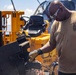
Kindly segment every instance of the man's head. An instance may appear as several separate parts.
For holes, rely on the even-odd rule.
[[[53,18],[57,20],[58,21],[62,21],[68,19],[70,12],[61,2],[57,1],[55,1],[51,2],[51,3],[48,10],[51,18]]]

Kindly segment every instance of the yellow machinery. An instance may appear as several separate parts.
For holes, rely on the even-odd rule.
[[[30,49],[29,50],[31,51],[37,49],[41,47],[47,43],[50,37],[50,34],[48,32],[49,22],[46,20],[44,21],[45,25],[44,23],[45,30],[43,32],[39,32],[41,33],[35,36],[33,35],[33,36],[30,35],[32,32],[33,33],[34,31],[33,32],[31,31],[30,30],[31,33],[29,35],[29,33],[29,29],[28,28],[26,29],[21,28],[27,23],[24,22],[26,22],[23,18],[22,20],[22,15],[25,13],[21,11],[3,11],[1,12],[2,16],[2,24],[3,30],[0,31],[3,33],[3,37],[2,35],[4,44],[5,45],[12,42],[16,41],[16,39],[20,36],[18,35],[22,35],[24,31],[25,35],[28,35],[31,36],[26,38],[30,41]],[[41,55],[36,58],[36,60],[37,60],[42,64],[42,68],[45,70],[48,70],[49,66],[55,61],[57,60],[57,54],[56,50],[53,50],[52,52]],[[7,30],[8,22],[10,21],[6,21],[10,18],[11,27],[11,31],[9,31]],[[8,35],[6,34],[8,31],[9,34]],[[40,19],[39,17],[38,21]],[[39,25],[36,23],[35,23],[35,24]],[[40,31],[39,29],[38,32]],[[35,17],[37,17],[36,15]],[[34,30],[34,29],[36,28],[32,29]],[[37,29],[37,26],[36,27]]]
[[[8,43],[13,42],[16,40],[17,36],[17,34],[16,36],[17,32],[19,32],[21,28],[25,23],[25,21],[21,19],[21,16],[25,13],[22,11],[15,11],[17,12],[13,11],[3,11],[1,12],[2,16],[2,27],[3,31],[2,29],[3,37],[4,45]],[[10,20],[11,31],[7,30],[8,24]],[[7,20],[10,19],[9,21]],[[8,32],[8,36],[7,34]]]
[[[44,26],[42,27],[42,28],[40,28],[40,30],[37,30],[37,28],[39,28],[39,26],[37,26],[37,25],[39,25],[39,21],[41,21],[41,19],[37,17],[33,17],[33,19],[35,19],[34,21],[36,21],[35,25],[36,24],[36,26],[35,27],[36,27],[36,31],[33,31],[33,30],[35,30],[34,25],[33,28],[32,28],[32,26],[31,27],[32,28],[32,31],[30,30],[30,28],[29,28],[31,26],[27,27],[24,30],[23,27],[26,24],[27,26],[26,21],[23,19],[22,15],[24,15],[24,12],[23,11],[16,11],[15,7],[14,7],[14,4],[13,1],[11,0],[14,10],[14,11],[0,11],[0,21],[1,23],[0,23],[0,42],[2,42],[0,43],[0,46],[3,44],[4,46],[3,47],[0,47],[0,51],[1,51],[0,53],[0,57],[2,61],[0,62],[1,65],[0,65],[0,68],[2,70],[2,68],[4,68],[4,71],[3,72],[5,72],[5,74],[1,74],[1,72],[0,72],[0,75],[5,75],[6,73],[8,73],[8,75],[10,75],[10,72],[12,75],[15,75],[16,74],[16,70],[15,73],[12,73],[12,70],[10,70],[11,68],[10,68],[12,66],[12,69],[14,69],[15,70],[17,66],[17,68],[19,68],[18,70],[17,73],[20,72],[19,74],[17,74],[18,75],[20,74],[20,75],[23,75],[23,73],[26,73],[24,72],[24,65],[23,66],[20,66],[21,64],[19,64],[19,62],[16,61],[17,59],[15,60],[13,59],[15,62],[14,63],[17,63],[14,65],[13,66],[11,64],[7,64],[7,63],[2,63],[4,61],[5,62],[6,59],[12,59],[13,56],[10,57],[10,58],[7,57],[8,56],[13,53],[14,54],[16,53],[16,51],[20,50],[21,51],[19,48],[19,46],[17,42],[15,42],[16,40],[19,36],[25,34],[25,36],[27,36],[30,35],[29,37],[27,37],[27,40],[29,40],[30,43],[30,49],[28,49],[30,51],[37,49],[41,47],[47,43],[50,37],[50,34],[48,33],[49,22],[46,19],[45,22],[46,24],[44,24]],[[57,61],[57,53],[56,50],[53,50],[52,52],[49,52],[49,53],[44,54],[37,57],[36,60],[38,60],[41,63],[42,67],[43,70],[49,70],[50,73],[51,73],[51,68],[53,70],[51,66],[52,66],[52,64],[54,61]],[[47,3],[49,4],[47,1],[44,1],[42,4],[40,4],[40,6],[38,8],[40,7],[41,10],[41,7],[42,7],[42,9],[45,9],[45,11],[43,10],[45,14],[47,11],[46,11],[49,5],[46,7],[46,9],[44,8],[45,4],[47,4]],[[39,12],[40,10],[37,9],[37,11],[35,13],[36,14],[38,10],[38,14],[43,14]],[[23,47],[23,50],[25,50],[24,47],[22,46],[24,43],[19,45]],[[43,27],[45,27],[45,29],[43,31],[41,31]],[[8,26],[10,24],[10,31],[9,31]],[[58,65],[55,62],[54,65]],[[51,74],[51,75],[57,75],[57,74]],[[32,25],[33,25],[34,22],[32,22]],[[17,47],[17,49],[13,47]],[[34,33],[34,35],[31,35],[32,34]],[[12,53],[11,52],[10,50],[12,50]],[[17,58],[19,58],[22,61],[18,56]],[[9,65],[10,67],[7,66],[7,65]],[[28,23],[28,26],[30,23]],[[9,43],[12,43],[12,44],[9,44]],[[27,50],[27,47],[26,47],[26,50]],[[4,60],[2,60],[2,57]],[[15,67],[15,68],[13,68],[13,66]],[[5,51],[5,49],[7,50]],[[15,50],[13,51],[13,49]],[[13,53],[14,51],[15,53]],[[22,64],[24,63],[22,62]],[[58,70],[56,69],[56,71]],[[9,69],[9,70],[6,70]],[[37,21],[37,20],[39,20]],[[2,50],[4,50],[2,51]],[[1,54],[1,53],[3,53]],[[6,55],[8,55],[6,56]],[[12,61],[12,62],[14,62]],[[18,66],[19,65],[19,67]],[[1,66],[3,66],[1,67]],[[20,69],[20,68],[22,68]],[[73,5],[74,5],[74,4]],[[38,18],[38,19],[37,18]],[[37,20],[36,19],[37,19]],[[40,20],[39,19],[40,19]],[[2,21],[2,22],[1,21]],[[41,25],[41,24],[40,25]],[[37,35],[38,34],[38,35]],[[9,45],[8,45],[9,44]],[[11,48],[12,48],[12,49]],[[18,49],[18,50],[17,49]],[[7,57],[7,58],[6,57]],[[15,57],[14,57],[15,58]],[[8,60],[7,61],[8,61]],[[18,61],[19,61],[19,60]],[[10,61],[9,61],[10,62]],[[6,65],[6,66],[5,66]],[[8,67],[8,68],[7,68]],[[26,75],[27,75],[27,74]],[[30,74],[29,74],[30,75]]]

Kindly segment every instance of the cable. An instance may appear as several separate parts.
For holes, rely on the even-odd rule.
[[[41,4],[39,0],[37,0],[39,4]]]
[[[14,0],[11,0],[12,6],[13,4],[14,11],[16,11],[13,1]]]

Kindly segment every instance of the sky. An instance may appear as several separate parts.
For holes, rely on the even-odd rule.
[[[32,15],[35,11],[39,4],[37,1],[38,0],[13,0],[16,10],[20,11],[18,10],[20,10],[24,11],[26,16],[28,16]],[[12,5],[11,0],[0,0],[0,9],[1,11],[5,10],[9,11],[7,10],[13,10],[13,9]],[[40,2],[43,2],[45,0],[40,0]]]
[[[24,15],[29,17],[33,14],[34,14],[35,11],[39,5],[40,4],[36,1],[38,0],[13,0],[14,6],[15,4],[16,11],[21,11],[19,10],[24,11],[25,14]],[[0,0],[0,11],[10,11],[14,10],[12,5],[11,0]],[[10,27],[11,23],[11,19],[9,18],[7,22],[8,26],[7,27],[7,31],[11,31],[11,25]],[[40,3],[44,1],[46,0],[40,0]]]

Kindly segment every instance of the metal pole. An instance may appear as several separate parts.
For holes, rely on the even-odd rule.
[[[14,11],[16,11],[13,1],[14,0],[11,0],[12,6],[13,4]]]
[[[40,1],[38,0],[37,1],[40,5]]]

